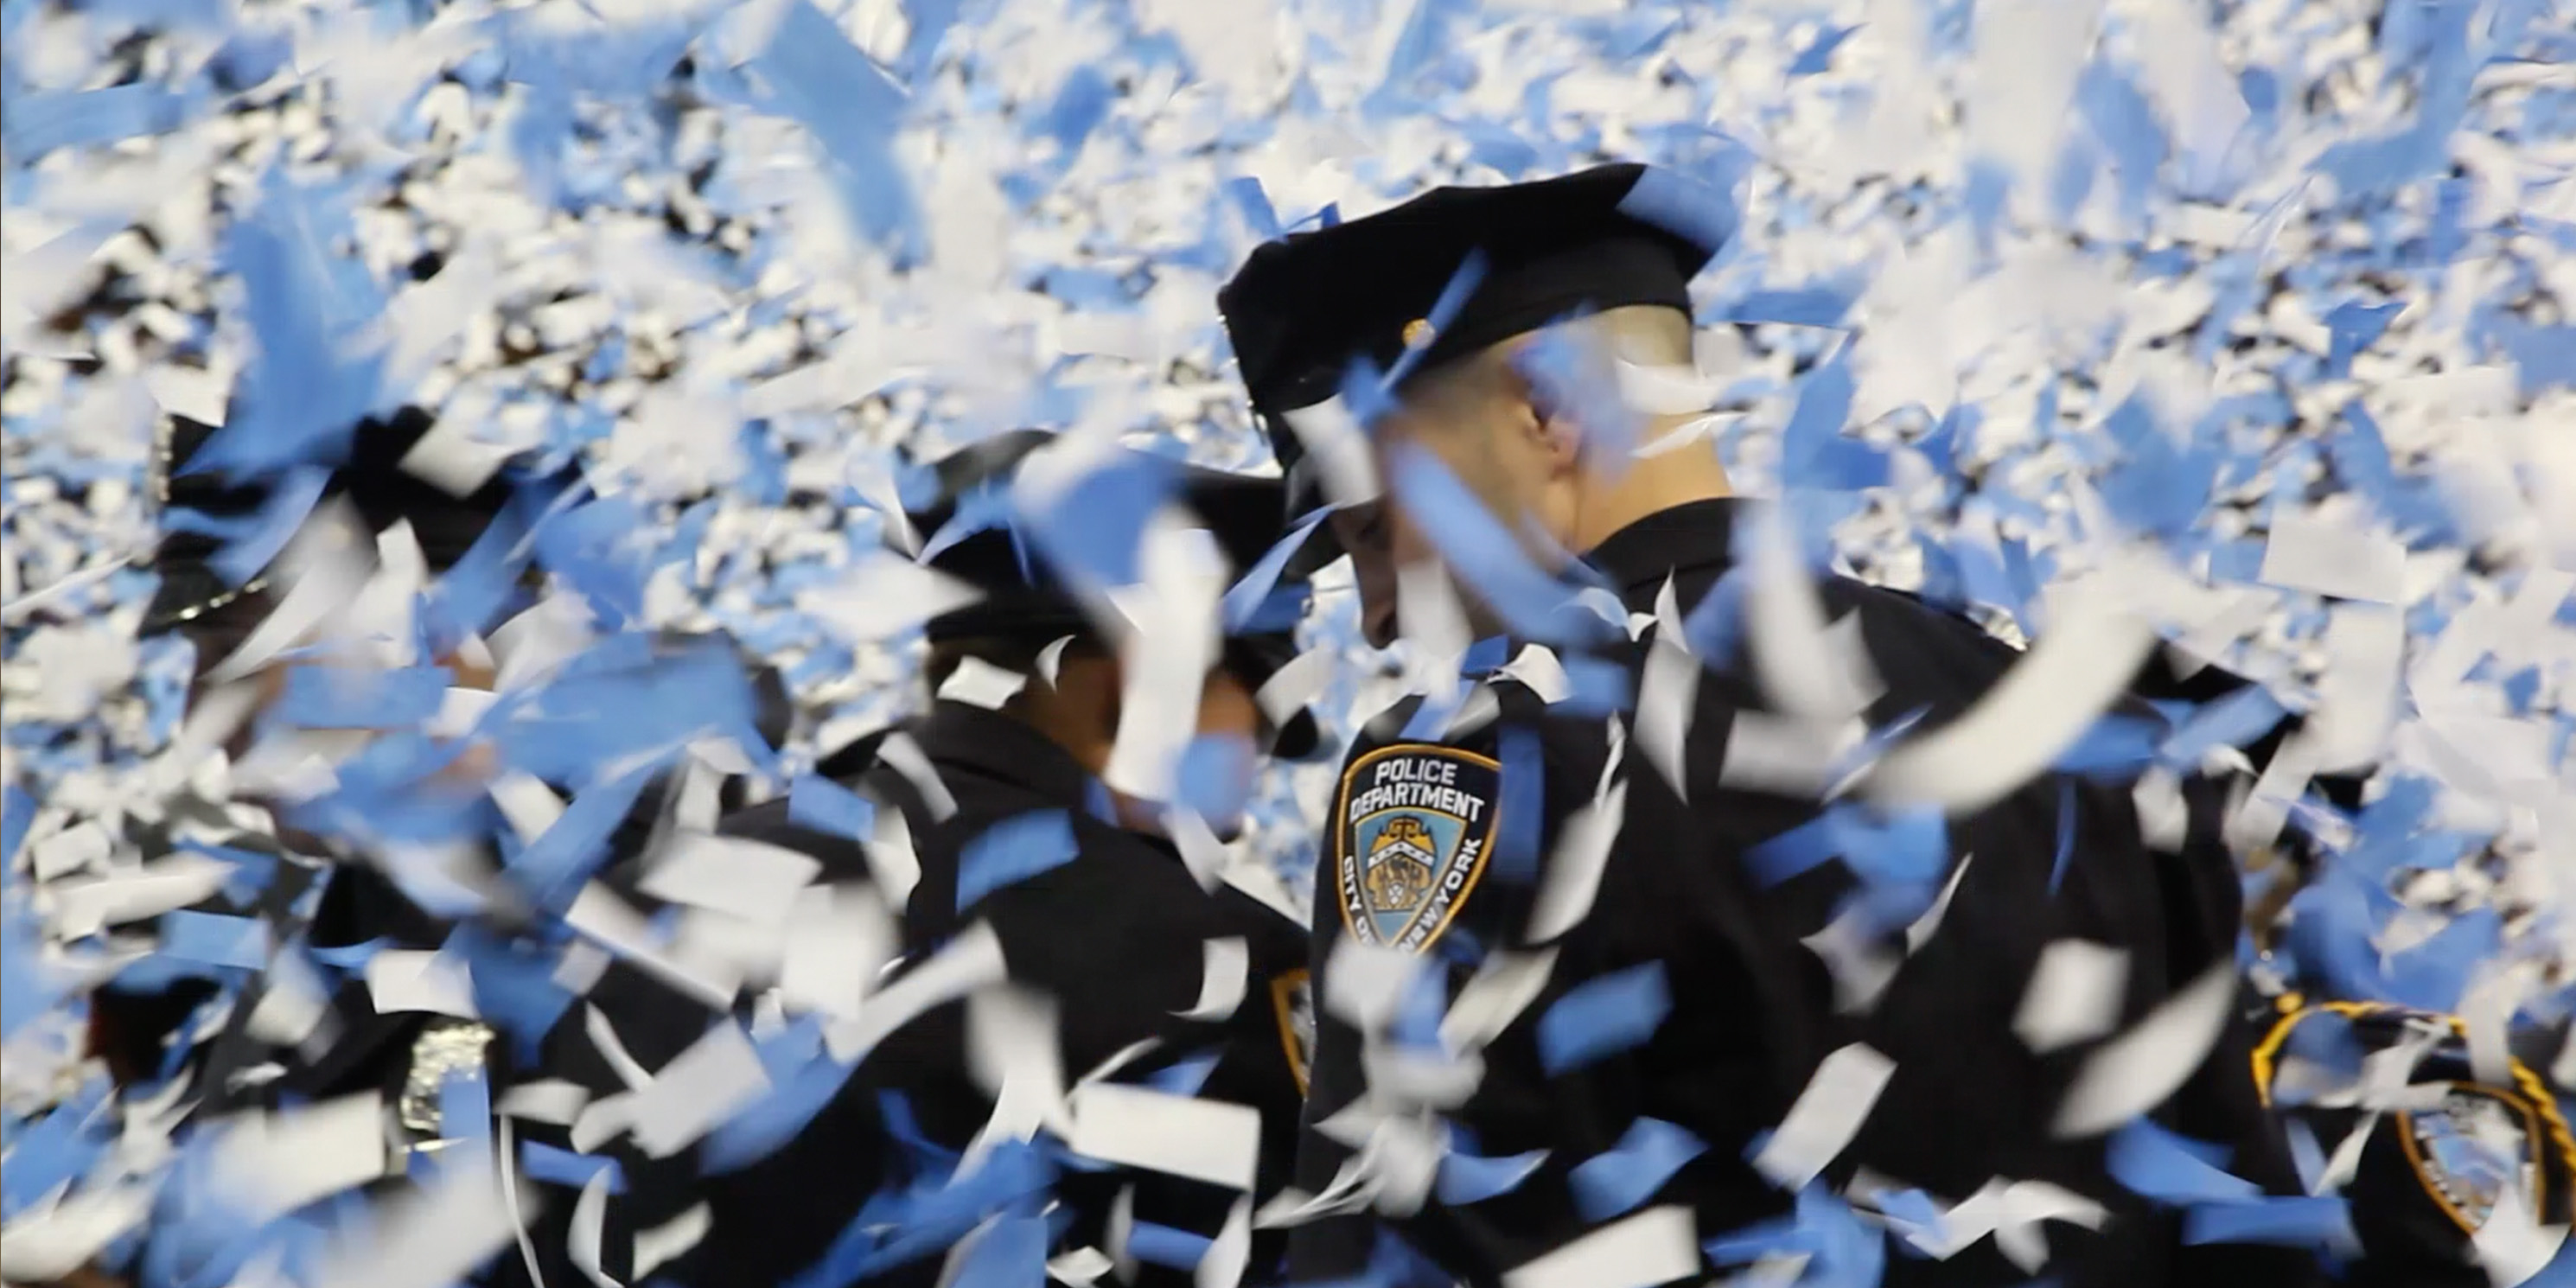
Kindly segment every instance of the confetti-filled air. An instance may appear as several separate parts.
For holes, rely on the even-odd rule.
[[[1027,1288],[1062,1285],[1905,1288],[2576,1285],[2576,0],[0,0],[0,705],[0,1280],[33,1288]]]

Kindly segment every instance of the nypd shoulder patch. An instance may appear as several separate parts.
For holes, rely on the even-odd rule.
[[[1353,760],[1345,770],[1336,804],[1334,875],[1344,926],[1359,942],[1421,953],[1446,931],[1484,873],[1496,826],[1499,762],[1477,754],[1434,745],[1402,744],[1371,751]]]

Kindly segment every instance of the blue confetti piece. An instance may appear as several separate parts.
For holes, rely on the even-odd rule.
[[[1819,74],[1829,69],[1833,55],[1861,27],[1854,26],[1829,26],[1820,30],[1806,48],[1800,51],[1787,70],[1786,76],[1792,79]]]
[[[146,80],[95,90],[38,92],[12,95],[3,131],[13,167],[30,166],[50,152],[67,148],[88,147],[177,130],[193,111],[191,101]]]
[[[994,891],[1072,862],[1080,851],[1068,815],[1058,809],[1025,813],[996,823],[964,847],[960,860],[956,906],[962,912]]]
[[[1783,487],[1845,492],[1886,485],[1889,477],[1886,455],[1843,433],[1857,391],[1846,350],[1807,376],[1788,424],[1782,431],[1780,474]]]
[[[1440,1161],[1435,1187],[1440,1203],[1459,1206],[1480,1202],[1516,1190],[1548,1157],[1544,1150],[1496,1158],[1485,1157],[1452,1148]]]
[[[1238,819],[1248,802],[1258,769],[1258,756],[1249,739],[1232,735],[1200,735],[1185,747],[1175,773],[1176,802],[1207,820]]]
[[[2246,685],[2225,697],[2202,706],[2166,739],[2159,753],[2165,764],[2178,770],[2195,770],[2203,758],[2219,747],[2242,748],[2274,729],[2288,713],[2263,685]]]
[[[2139,1195],[2170,1206],[2187,1206],[2210,1202],[2233,1202],[2261,1197],[2261,1187],[2225,1171],[2228,1153],[2224,1148],[2184,1138],[2143,1117],[2126,1126],[2109,1140],[2107,1166],[2113,1178]]]
[[[1472,248],[1465,255],[1422,320],[1434,335],[1449,327],[1472,298],[1488,271],[1489,260],[1482,248]],[[1430,346],[1407,348],[1382,380],[1374,382],[1377,391],[1391,390],[1400,386],[1417,370]],[[1363,424],[1375,424],[1376,416],[1363,417]]]
[[[1837,803],[1824,817],[1835,847],[1857,874],[1871,882],[1925,883],[1935,881],[1945,875],[1949,857],[1946,824],[1940,811],[1929,809],[1908,810],[1882,819],[1874,811],[1847,803]]]
[[[255,343],[255,356],[242,373],[232,417],[193,456],[182,472],[217,471],[234,480],[267,478],[298,462],[340,463],[354,430],[374,399],[383,362],[381,350],[361,355],[345,354],[330,304],[341,297],[329,267],[321,262],[298,208],[306,198],[273,172],[255,216],[232,225],[224,259],[242,282],[245,314]]]
[[[516,593],[521,561],[514,556],[530,531],[525,517],[515,505],[494,516],[458,561],[442,572],[426,596],[420,614],[421,625],[437,655],[443,656],[469,635],[480,636],[490,628]]]
[[[1568,682],[1568,693],[1556,705],[1559,710],[1573,715],[1600,716],[1629,711],[1634,705],[1633,678],[1628,668],[1606,658],[1570,653],[1559,658]]]
[[[790,788],[788,806],[790,822],[797,826],[862,842],[874,837],[875,806],[871,801],[839,783],[810,774],[798,778]]]
[[[572,993],[554,979],[557,956],[497,938],[491,933],[467,924],[451,934],[440,950],[464,962],[477,1012],[501,1032],[510,1036],[519,1061],[536,1060],[544,1036],[554,1027],[574,999]],[[318,958],[324,950],[308,950]]]
[[[1647,168],[1618,206],[1619,213],[1662,229],[1713,253],[1725,247],[1735,236],[1742,220],[1732,196],[1676,170],[1655,166]]]
[[[2102,480],[2101,496],[2115,519],[2135,530],[2171,540],[2179,538],[2197,523],[2215,486],[2223,462],[2218,448],[2204,442],[2184,451],[2156,426],[2142,396],[2132,396],[2106,418],[2103,427],[2120,449],[2122,463]]]
[[[2499,319],[2491,334],[2517,368],[2521,395],[2527,399],[2536,399],[2553,388],[2576,388],[2576,324],[2537,325],[2512,318]]]
[[[771,1071],[772,1091],[760,1097],[710,1133],[698,1149],[701,1170],[711,1176],[735,1172],[773,1154],[798,1135],[840,1093],[854,1069],[826,1058],[810,1061],[786,1077]]]
[[[1829,814],[1818,817],[1748,848],[1744,854],[1745,862],[1763,886],[1776,886],[1839,856],[1841,839]]]
[[[1654,1118],[1642,1117],[1635,1121],[1613,1149],[1575,1166],[1568,1179],[1578,1212],[1587,1222],[1603,1222],[1643,1205],[1681,1168],[1707,1151],[1706,1143],[1684,1128]]]
[[[292,726],[310,729],[379,729],[417,726],[436,715],[456,677],[447,668],[434,666],[379,670],[340,666],[303,666],[288,669],[283,689],[272,714],[274,718]]]
[[[439,1090],[440,1133],[455,1145],[434,1153],[416,1153],[414,1158],[434,1159],[441,1170],[456,1174],[484,1174],[491,1165],[493,1115],[487,1069],[481,1066],[451,1070],[442,1080]]]
[[[1670,1010],[1671,996],[1662,965],[1657,961],[1590,979],[1566,992],[1539,1018],[1537,1036],[1542,1065],[1548,1076],[1556,1076],[1647,1042]]]
[[[282,481],[271,489],[254,517],[239,526],[237,535],[207,562],[230,586],[239,587],[257,575],[285,549],[321,497],[329,479],[329,471],[310,467],[290,469]]]
[[[1259,179],[1252,176],[1239,176],[1225,181],[1223,188],[1226,197],[1242,216],[1253,235],[1264,241],[1274,240],[1283,235],[1276,211]]]
[[[2359,1239],[2353,1228],[2350,1202],[2339,1195],[2318,1196],[2268,1196],[2241,1202],[2208,1203],[2192,1208],[2185,1216],[2184,1243],[2191,1246],[2219,1243],[2238,1243],[2359,1249]]]
[[[1193,1097],[1198,1096],[1220,1060],[1219,1052],[1205,1052],[1182,1058],[1148,1076],[1145,1082],[1154,1089],[1174,1096]]]
[[[627,1183],[618,1160],[608,1156],[576,1153],[537,1141],[521,1141],[520,1171],[531,1180],[580,1190],[603,1172],[607,1175],[606,1190],[612,1194],[624,1194]]]
[[[1318,511],[1294,527],[1228,589],[1222,601],[1220,616],[1225,632],[1230,635],[1258,632],[1256,623],[1268,606],[1275,602],[1274,592],[1290,559],[1303,549],[1318,526],[1328,517],[1328,512]],[[1293,618],[1284,625],[1292,629],[1297,622]]]
[[[927,253],[927,238],[911,183],[896,154],[893,138],[904,108],[904,91],[872,60],[852,44],[836,23],[805,0],[798,0],[785,12],[772,39],[751,64],[771,89],[782,112],[811,131],[835,166],[835,186],[858,230],[884,248],[899,268],[910,267]]]
[[[1204,1258],[1212,1245],[1212,1240],[1207,1237],[1160,1224],[1140,1220],[1134,1223],[1128,1247],[1129,1253],[1140,1261],[1181,1270],[1193,1269]],[[1029,1280],[1032,1288],[1043,1280]]]
[[[1821,328],[1839,327],[1860,294],[1854,285],[1838,283],[1797,288],[1753,291],[1723,312],[1723,319],[1741,324],[1767,323]]]
[[[86,1174],[113,1140],[108,1121],[100,1117],[112,1084],[103,1074],[86,1080],[79,1091],[39,1119],[15,1131],[7,1149],[7,1166],[0,1169],[0,1213],[14,1218],[58,1186]]]
[[[1587,611],[1560,612],[1570,597],[1563,583],[1531,563],[1518,540],[1434,455],[1409,444],[1397,444],[1391,454],[1390,482],[1418,527],[1436,546],[1445,565],[1520,639],[1562,644],[1598,636],[1606,623]]]
[[[13,868],[19,849],[32,825],[37,808],[33,798],[15,783],[0,787],[0,868]]]
[[[2095,721],[2077,741],[2058,757],[2053,767],[2060,772],[2087,776],[2114,777],[2131,776],[2156,760],[2158,745],[2168,732],[2164,724],[2116,712]]]
[[[1498,780],[1495,823],[1497,838],[1491,862],[1496,877],[1524,885],[1536,878],[1545,806],[1545,765],[1541,741],[1535,730],[1513,723],[1502,728],[1497,737]]]
[[[270,941],[265,923],[253,917],[229,916],[191,910],[180,910],[163,915],[158,924],[160,955],[186,961],[256,971],[266,966]]]
[[[1061,150],[1058,159],[1060,167],[1070,167],[1092,132],[1106,116],[1117,95],[1116,86],[1100,71],[1090,64],[1079,64],[1069,73],[1039,125],[1039,132],[1055,141]]]
[[[2353,357],[2365,351],[2383,335],[2394,317],[2406,307],[2400,301],[2373,305],[2350,300],[2328,311],[2323,320],[2330,334],[2325,374],[2331,378],[2341,379],[2348,376]]]
[[[650,769],[638,769],[578,792],[565,810],[540,836],[506,864],[505,871],[543,907],[564,909],[593,870],[608,857],[608,839],[629,814],[652,775]]]
[[[1076,580],[1104,586],[1127,586],[1140,581],[1143,537],[1154,515],[1172,498],[1179,481],[1178,464],[1163,457],[1131,452],[1089,471],[1055,500],[1044,514],[1024,514],[1022,528],[1056,569]]]
[[[1468,144],[1470,160],[1498,172],[1506,181],[1517,181],[1537,167],[1540,159],[1537,149],[1508,128],[1490,122],[1470,120],[1459,124],[1457,128]]]
[[[539,562],[577,591],[611,629],[641,622],[652,551],[646,539],[655,525],[634,496],[619,495],[598,498],[563,510],[535,525],[533,548]]]
[[[2079,114],[2109,159],[2109,167],[2121,192],[2123,216],[2133,221],[2143,217],[2158,174],[2171,153],[2170,141],[2146,96],[2130,78],[2110,63],[2098,60],[2087,65],[2078,80],[2076,98]]]

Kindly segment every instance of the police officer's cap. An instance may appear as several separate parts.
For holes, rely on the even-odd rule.
[[[1544,181],[1497,187],[1442,187],[1373,216],[1265,243],[1219,293],[1218,301],[1254,411],[1291,483],[1290,504],[1303,513],[1322,499],[1302,445],[1283,417],[1336,397],[1355,357],[1366,357],[1385,373],[1406,359],[1408,379],[1506,340],[1583,313],[1644,304],[1690,310],[1688,284],[1732,235],[1736,217],[1727,196],[1672,171],[1623,162]],[[1482,253],[1482,277],[1451,316],[1435,319],[1436,305],[1469,258]]]
[[[969,496],[988,489],[1004,489],[1023,459],[1056,437],[1044,430],[1022,430],[994,436],[943,458],[932,468],[938,491],[932,503],[907,513],[907,519],[932,547],[922,563],[979,591],[977,601],[929,620],[924,631],[931,643],[971,639],[1051,641],[1068,635],[1091,636],[1096,626],[1036,541],[1007,521],[961,533],[952,530]],[[1209,532],[1237,578],[1260,562],[1285,536],[1285,483],[1281,480],[1174,464],[1172,494]],[[1293,576],[1283,576],[1279,587],[1225,642],[1224,665],[1255,688],[1296,655],[1293,634],[1304,607],[1306,587]],[[1301,711],[1277,732],[1272,754],[1293,759],[1316,751],[1320,739],[1312,714]]]

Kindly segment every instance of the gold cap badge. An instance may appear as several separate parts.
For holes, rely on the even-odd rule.
[[[1400,334],[1406,348],[1419,348],[1431,342],[1436,337],[1437,331],[1427,319],[1418,318],[1407,323]]]

